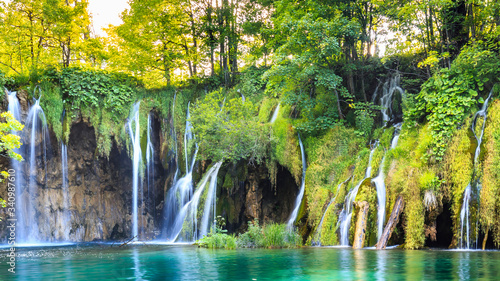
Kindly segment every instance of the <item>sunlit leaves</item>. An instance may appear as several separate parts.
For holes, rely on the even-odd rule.
[[[0,114],[0,117],[6,121],[4,122],[0,122],[0,154],[7,157],[12,158],[18,161],[22,161],[23,160],[22,156],[13,151],[13,150],[21,147],[20,137],[12,133],[14,131],[21,131],[24,126],[14,118],[11,112],[7,111]]]

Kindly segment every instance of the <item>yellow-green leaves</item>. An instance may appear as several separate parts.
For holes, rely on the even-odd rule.
[[[11,112],[3,112],[0,116],[6,120],[0,123],[0,151],[3,155],[8,157],[13,158],[19,161],[22,161],[22,156],[14,152],[13,150],[20,147],[21,143],[20,141],[20,137],[11,133],[13,131],[18,131],[22,130],[24,126],[16,120],[13,116]]]

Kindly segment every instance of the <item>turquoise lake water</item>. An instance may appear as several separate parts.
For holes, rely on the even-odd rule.
[[[257,249],[215,250],[201,249],[194,246],[132,245],[121,247],[109,244],[92,244],[55,247],[17,248],[16,274],[8,273],[7,254],[6,249],[0,250],[0,280],[163,280],[467,280],[471,279],[490,280],[500,280],[500,251],[462,251],[428,250],[412,251],[393,249],[381,251],[373,250],[356,250],[340,248],[327,248],[306,247],[299,249]]]

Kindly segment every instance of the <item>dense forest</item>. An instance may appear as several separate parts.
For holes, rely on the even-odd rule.
[[[327,245],[352,244],[361,211],[349,214],[346,225],[347,209],[363,210],[362,202],[367,202],[366,245],[375,245],[381,234],[380,221],[387,221],[400,196],[405,200],[401,218],[394,226],[390,244],[401,244],[410,250],[431,246],[469,248],[469,242],[480,248],[500,248],[500,54],[500,2],[471,0],[386,1],[254,0],[129,0],[130,8],[122,13],[122,25],[107,27],[107,37],[96,36],[86,0],[13,0],[0,3],[0,86],[25,95],[28,100],[38,100],[45,113],[48,126],[57,141],[68,144],[75,124],[83,120],[96,131],[94,158],[109,159],[115,148],[127,150],[132,156],[133,144],[126,127],[132,105],[140,100],[141,143],[145,155],[148,115],[154,111],[160,131],[158,155],[163,169],[189,174],[188,155],[194,154],[201,168],[194,177],[199,182],[203,173],[220,162],[235,172],[227,172],[219,182],[218,193],[230,193],[255,170],[268,180],[275,196],[282,185],[283,177],[290,177],[291,185],[299,187],[304,180],[305,189],[295,225],[305,243]],[[289,212],[279,217],[265,218],[260,210],[247,211],[242,222],[232,211],[237,204],[234,198],[220,196],[216,212],[225,218],[229,232],[242,232],[256,227],[249,220],[259,219],[283,223]],[[388,195],[381,202],[376,179],[381,180]],[[186,142],[186,138],[189,124],[195,137]],[[287,207],[273,212],[292,211]],[[300,154],[303,141],[305,158]],[[463,234],[467,219],[467,237]],[[165,182],[165,193],[171,187]]]

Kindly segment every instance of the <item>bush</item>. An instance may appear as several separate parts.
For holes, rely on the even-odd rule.
[[[236,249],[236,237],[232,235],[228,235],[226,230],[224,229],[226,224],[225,219],[218,215],[215,221],[216,223],[215,230],[212,228],[209,234],[205,236],[201,239],[197,240],[194,244],[200,246],[198,247],[203,247],[213,249],[218,249],[222,248],[229,249]]]
[[[197,245],[201,247],[212,249],[218,249],[222,248],[227,249],[235,249],[237,244],[237,240],[235,236],[226,234],[227,233],[215,233],[211,232],[206,236],[205,236],[201,239],[195,242],[195,245]]]
[[[256,247],[275,248],[293,248],[301,246],[301,238],[296,230],[289,230],[286,224],[279,224],[273,223],[260,227],[257,220],[253,222],[249,222],[249,227],[248,231],[240,235],[237,242],[239,247],[247,247],[252,248]]]
[[[234,163],[242,159],[259,164],[269,155],[274,140],[267,126],[263,126],[258,122],[257,107],[249,100],[243,102],[240,96],[232,98],[222,89],[210,93],[193,105],[190,119],[193,125],[198,144],[200,149],[199,154],[202,159],[210,159],[214,161],[228,160]]]
[[[433,156],[439,161],[443,159],[448,142],[457,126],[462,123],[471,110],[475,109],[478,102],[483,103],[481,95],[486,95],[498,80],[500,65],[498,57],[494,52],[487,50],[483,50],[478,47],[466,47],[453,63],[449,69],[443,69],[428,80],[422,87],[422,91],[417,95],[416,100],[415,107],[410,110],[407,117],[411,120],[415,121],[419,121],[425,116],[429,122],[431,128],[432,142],[432,149],[428,156]]]
[[[254,248],[263,247],[263,236],[262,229],[259,225],[258,220],[254,220],[256,221],[249,221],[248,224],[248,228],[247,232],[243,233],[238,237],[237,242],[238,247],[245,248]]]

